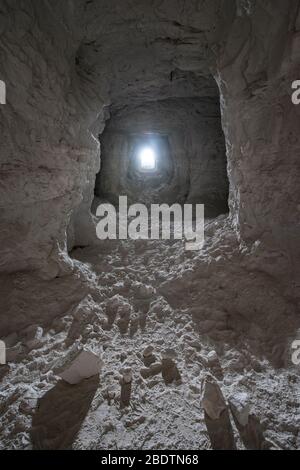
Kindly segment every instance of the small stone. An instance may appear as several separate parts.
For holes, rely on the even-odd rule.
[[[123,362],[126,360],[127,356],[127,354],[123,352],[120,354],[120,361]]]
[[[155,363],[157,359],[156,356],[153,355],[143,358],[144,365],[147,367],[150,367],[151,365],[151,364]]]
[[[181,377],[178,369],[174,361],[170,358],[163,358],[162,361],[162,375],[164,380],[166,384],[169,384],[175,381],[178,382],[181,380]]]
[[[14,432],[17,433],[25,432],[28,428],[29,427],[29,423],[27,423],[26,418],[22,416],[17,416],[14,423]]]
[[[152,363],[156,362],[156,357],[153,353],[154,348],[150,345],[144,350],[143,355],[143,361],[146,367],[149,367]]]
[[[114,398],[115,396],[115,392],[112,390],[108,390],[107,396],[109,400],[115,399]]]
[[[126,421],[125,423],[125,427],[128,427],[137,426],[145,422],[146,421],[146,417],[144,416],[140,416],[140,417],[130,420]]]
[[[171,348],[166,348],[163,353],[162,356],[163,358],[170,359],[175,359],[177,356],[177,354],[175,350]]]
[[[200,388],[194,385],[195,384],[191,384],[189,385],[191,392],[192,390],[192,393],[196,394],[200,394],[201,392]]]
[[[102,367],[103,363],[102,359],[97,355],[91,351],[85,349],[78,351],[73,355],[66,358],[66,363],[54,372],[62,378],[62,379],[71,384],[76,384],[89,377],[99,374]]]
[[[219,419],[221,414],[227,407],[222,393],[220,388],[217,383],[212,381],[206,380],[203,393],[201,402],[203,408],[209,417],[213,420]]]
[[[150,368],[142,368],[140,371],[141,376],[145,379],[148,379],[146,378],[150,377]]]
[[[219,359],[217,354],[216,351],[210,351],[207,356],[207,361],[209,364],[213,364],[214,363],[219,362]]]
[[[123,408],[129,405],[130,403],[132,388],[132,370],[128,368],[129,369],[125,369],[122,371],[122,375],[120,379],[121,388],[120,403],[120,407]]]
[[[130,368],[125,368],[127,369],[122,369],[121,373],[121,377],[120,381],[123,383],[130,383],[132,380],[132,369]]]
[[[248,422],[250,411],[250,406],[248,402],[249,400],[248,394],[244,392],[239,392],[241,393],[236,393],[229,398],[228,400],[230,407],[232,413],[236,419],[241,425],[242,426],[246,426]]]
[[[162,372],[162,364],[158,362],[151,364],[149,368],[150,370],[150,375],[156,375]]]
[[[33,399],[24,400],[26,399],[23,399],[20,403],[19,407],[19,411],[24,414],[31,415],[33,414],[35,407],[36,409],[37,401],[39,400],[31,398]]]
[[[147,346],[143,352],[143,356],[146,357],[147,357],[151,356],[154,350],[153,346],[149,345],[150,346]]]
[[[114,398],[116,394],[115,391],[112,386],[109,386],[105,388],[102,393],[103,398],[104,398],[110,401],[111,400]]]

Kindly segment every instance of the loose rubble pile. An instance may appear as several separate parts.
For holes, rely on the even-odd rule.
[[[269,347],[273,350],[275,345],[261,339],[267,336],[258,322],[254,334],[260,337],[260,350],[250,332],[228,321],[228,316],[215,308],[212,300],[219,274],[215,268],[214,283],[207,284],[208,264],[218,264],[214,248],[218,238],[218,226],[225,221],[214,222],[214,235],[205,243],[206,254],[185,252],[181,242],[123,242],[117,245],[111,242],[105,254],[98,248],[77,249],[74,253],[74,273],[65,281],[64,294],[68,291],[68,283],[78,282],[79,301],[46,325],[37,314],[63,293],[59,284],[54,292],[38,290],[39,302],[27,304],[35,318],[41,322],[9,335],[5,340],[8,346],[8,365],[0,366],[1,448],[36,449],[68,448],[79,449],[236,449],[293,449],[299,447],[299,374],[295,367],[279,368],[271,358]],[[232,250],[229,264],[222,263],[222,279],[237,261]],[[242,259],[239,259],[239,282],[243,285]],[[177,308],[173,304],[175,295],[182,296]],[[17,286],[14,293],[18,299]]]

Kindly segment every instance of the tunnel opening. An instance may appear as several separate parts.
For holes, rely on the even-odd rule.
[[[144,147],[138,150],[138,154],[137,155],[138,161],[139,171],[147,173],[152,172],[156,170],[157,162],[157,155],[155,151],[152,147],[148,146],[149,147]]]
[[[104,132],[99,136],[101,144],[101,168],[96,177],[94,209],[99,201],[106,200],[117,206],[119,195],[126,195],[131,204],[138,203],[150,204],[154,203],[205,204],[205,218],[212,218],[228,213],[228,199],[229,187],[225,141],[221,123],[219,96],[211,97],[170,98],[112,110]]]

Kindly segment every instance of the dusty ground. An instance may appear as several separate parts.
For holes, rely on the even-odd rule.
[[[207,227],[208,238],[203,252],[185,252],[182,242],[142,241],[108,242],[93,248],[78,248],[72,254],[74,261],[73,271],[63,278],[48,282],[23,274],[2,283],[2,289],[10,287],[10,303],[21,321],[15,335],[11,336],[8,367],[1,366],[0,408],[1,414],[0,449],[64,448],[83,449],[209,449],[211,445],[207,432],[200,400],[202,383],[207,374],[214,375],[227,399],[232,394],[247,392],[252,411],[260,419],[266,438],[274,448],[285,449],[300,448],[299,424],[300,386],[299,370],[289,365],[282,348],[275,354],[271,324],[265,332],[263,320],[254,318],[246,320],[247,312],[237,318],[236,312],[241,306],[240,293],[247,297],[246,280],[250,276],[252,289],[244,303],[248,306],[251,299],[253,309],[260,296],[266,296],[266,288],[277,306],[281,300],[275,288],[271,296],[267,279],[257,287],[258,274],[245,273],[245,259],[250,253],[235,252],[237,242],[229,230],[219,242],[219,221]],[[53,368],[71,350],[84,345],[103,356],[104,366],[100,375],[73,386],[64,383],[53,372]],[[161,373],[144,379],[140,372],[144,367],[143,352],[148,345],[153,345],[156,362],[160,362],[163,354],[173,358],[181,375],[181,382],[166,385]],[[120,410],[120,370],[129,367],[133,370],[133,382],[130,406]],[[26,343],[27,327],[21,313],[31,312],[31,323],[42,328],[34,344]],[[229,282],[234,285],[235,299],[227,286]],[[234,427],[238,449],[243,446]],[[284,345],[287,340],[276,333]],[[48,320],[43,319],[48,311]]]

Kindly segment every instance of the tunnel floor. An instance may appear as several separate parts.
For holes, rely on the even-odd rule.
[[[218,252],[220,223],[224,234],[224,216],[221,222],[209,222],[205,230],[209,234],[203,252],[185,252],[181,241],[139,241],[109,242],[102,246],[76,249],[72,254],[76,273],[46,283],[35,280],[35,288],[31,287],[33,279],[19,278],[14,285],[15,305],[18,305],[18,286],[27,283],[28,299],[21,298],[33,316],[46,305],[50,312],[65,298],[64,312],[59,316],[53,316],[52,322],[44,325],[43,339],[30,352],[20,351],[12,366],[3,377],[0,390],[3,421],[1,448],[16,448],[55,449],[72,447],[76,449],[210,449],[211,443],[200,404],[201,386],[205,377],[210,374],[217,380],[225,396],[245,394],[258,423],[253,439],[259,440],[260,430],[265,430],[265,439],[252,445],[268,448],[292,449],[296,446],[298,423],[295,417],[299,400],[299,376],[274,364],[274,358],[264,346],[270,342],[267,332],[256,330],[256,336],[247,335],[248,326],[238,330],[230,321],[229,314],[219,311],[217,299],[220,294],[218,270],[214,269],[213,281],[208,286],[209,264],[220,263]],[[61,383],[53,372],[53,363],[77,345],[86,345],[101,354],[104,364],[99,383],[90,378],[79,385],[71,386]],[[120,410],[120,371],[129,367],[133,372],[132,392],[129,406]],[[223,242],[223,256],[231,256],[230,267],[241,278],[241,260],[234,260],[232,235],[228,232]],[[168,357],[175,363],[179,374],[173,383],[165,383],[169,371],[160,369],[162,357]],[[142,353],[148,346],[152,346],[152,373],[148,376]],[[237,429],[233,426],[236,447],[244,448]],[[11,420],[13,413],[18,413],[18,419]],[[224,263],[220,270],[226,278]]]

